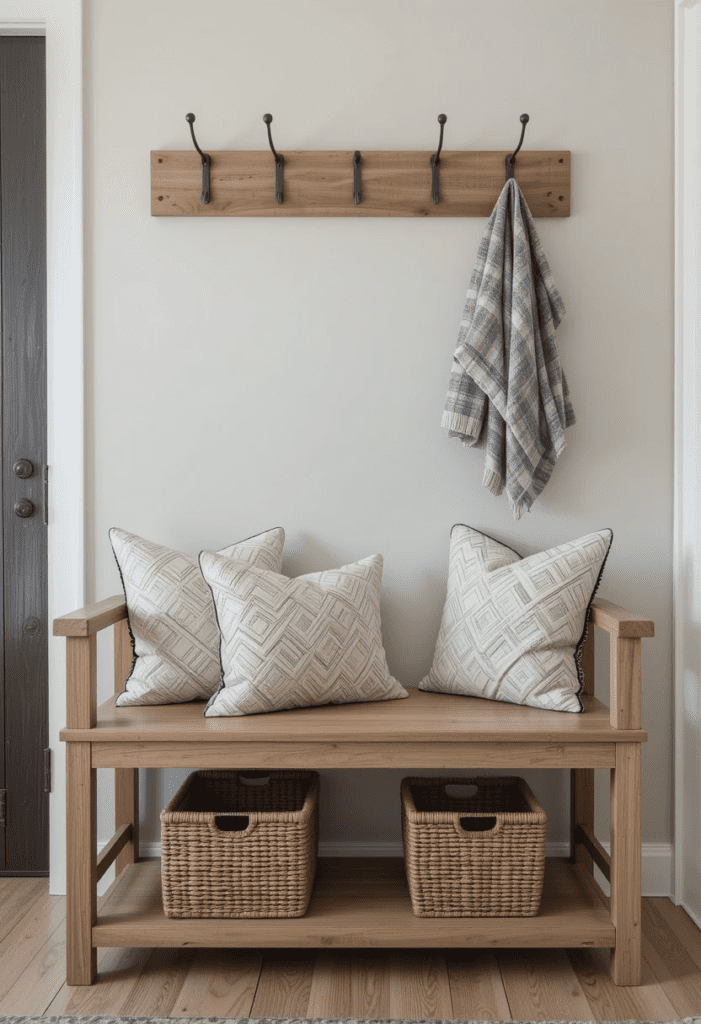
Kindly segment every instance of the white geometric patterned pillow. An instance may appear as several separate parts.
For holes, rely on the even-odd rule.
[[[218,553],[201,552],[200,567],[213,596],[221,637],[221,687],[206,705],[205,717],[236,716],[316,705],[385,700],[408,697],[406,690],[389,675],[381,634],[380,609],[382,557],[378,554],[335,570],[309,574],[292,579],[255,567],[244,565]]]
[[[134,660],[125,688],[116,701],[117,706],[160,705],[210,698],[220,682],[219,635],[211,594],[202,577],[197,558],[148,541],[113,527],[110,537],[125,593]],[[284,529],[276,528],[223,549],[220,554],[277,572],[281,570]]]
[[[424,690],[476,696],[546,709],[575,712],[584,710],[579,696],[583,682],[580,660],[586,633],[587,612],[597,589],[613,537],[611,530],[603,530],[522,559],[515,551],[490,537],[460,523],[451,530],[450,562],[447,595],[432,667],[418,687]]]

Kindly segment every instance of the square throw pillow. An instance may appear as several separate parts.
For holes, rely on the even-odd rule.
[[[197,558],[148,541],[122,530],[113,528],[109,534],[124,588],[134,659],[124,690],[117,698],[117,706],[158,705],[210,698],[220,682],[219,635],[211,594],[202,577]],[[221,555],[276,572],[281,569],[284,532],[283,528],[276,528],[222,549]]]
[[[202,552],[200,556],[201,571],[212,593],[221,636],[221,685],[205,708],[205,717],[236,716],[316,705],[387,700],[408,697],[406,690],[389,675],[381,634],[380,595],[383,561],[379,554],[335,570],[310,574],[291,579],[270,571],[238,562],[220,553]]]
[[[475,696],[553,710],[577,712],[584,710],[579,696],[583,683],[580,659],[586,632],[587,614],[597,588],[613,537],[611,530],[600,531],[525,558],[489,536],[459,523],[451,531],[450,562],[447,594],[432,667],[418,687],[423,690]]]

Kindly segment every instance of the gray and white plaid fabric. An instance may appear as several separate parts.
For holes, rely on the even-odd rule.
[[[564,429],[576,421],[555,343],[555,331],[565,311],[522,192],[515,179],[507,180],[488,222],[479,249],[462,316],[442,424],[466,445],[485,450],[484,485],[496,496],[505,490],[516,519],[529,509],[550,478],[555,463],[565,446]]]

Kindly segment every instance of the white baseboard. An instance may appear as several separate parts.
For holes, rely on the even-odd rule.
[[[673,872],[674,868],[673,847],[671,843],[642,843],[642,883],[643,895],[650,896],[671,896],[673,889]]]
[[[642,895],[647,896],[670,896],[672,892],[673,857],[671,844],[663,843],[642,843]],[[324,857],[403,857],[403,847],[401,842],[323,842],[319,844],[319,855]],[[546,844],[546,856],[564,857],[569,855],[569,844],[565,842],[552,842]],[[161,842],[150,842],[142,841],[140,845],[141,855],[147,857],[159,857],[161,853]],[[607,894],[608,884],[601,874],[595,868],[597,880]],[[604,847],[610,852],[610,844],[604,843]]]
[[[668,843],[642,843],[642,896],[662,896],[671,897],[673,890],[673,846]],[[608,882],[595,865],[594,874],[597,881],[606,895],[610,895],[610,888]],[[601,843],[610,854],[610,842]]]

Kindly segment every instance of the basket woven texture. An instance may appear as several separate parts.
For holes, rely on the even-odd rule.
[[[162,892],[165,915],[180,918],[251,918],[303,916],[308,908],[317,863],[319,779],[317,772],[286,770],[252,773],[229,770],[208,770],[193,772],[161,814],[162,838]]]
[[[405,778],[401,784],[402,824],[406,869],[413,911],[419,917],[516,917],[535,916],[539,909],[543,884],[547,815],[524,780],[514,777],[476,778]],[[458,786],[462,792],[467,785],[478,788],[473,796],[451,795],[450,787]]]

